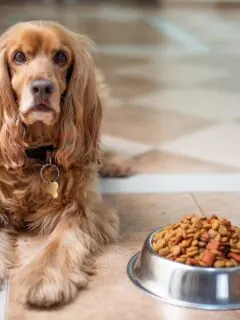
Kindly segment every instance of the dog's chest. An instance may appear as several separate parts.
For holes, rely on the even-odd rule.
[[[46,176],[44,172],[45,181],[42,177],[41,172],[41,166],[33,166],[23,171],[17,172],[11,172],[4,170],[0,170],[0,202],[4,208],[6,208],[10,212],[18,219],[24,220],[26,216],[35,212],[40,209],[42,210],[50,206],[55,206],[62,201],[63,195],[63,185],[66,184],[66,177],[59,172],[59,176],[57,180],[48,172]]]
[[[80,201],[86,201],[86,198],[92,195],[93,190],[96,191],[95,186],[95,171],[90,170],[87,172],[77,168],[73,168],[66,170],[60,167],[59,170],[59,176],[56,184],[50,187],[48,183],[42,179],[40,171],[41,169],[41,165],[29,167],[28,170],[11,172],[0,168],[0,205],[12,215],[13,219],[17,222],[25,221],[27,223],[34,220],[40,222],[44,220],[46,216],[51,216],[58,215],[65,206],[70,203],[76,203]]]
[[[37,203],[42,205],[48,202],[53,199],[57,199],[59,195],[59,188],[60,182],[55,181],[49,182],[44,181],[39,177],[35,175],[29,175],[25,180],[19,181],[15,184],[12,192],[13,196],[17,199],[18,202],[22,202],[26,204],[32,205],[33,203],[37,204]]]

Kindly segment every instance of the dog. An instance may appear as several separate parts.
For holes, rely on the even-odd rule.
[[[112,163],[107,155],[105,166],[100,141],[102,114],[106,99],[105,84],[101,74],[97,69],[89,52],[92,44],[86,36],[76,34],[59,24],[48,21],[31,21],[17,24],[6,31],[0,38],[0,283],[7,277],[9,267],[15,263],[13,243],[10,230],[24,228],[46,236],[46,241],[20,268],[17,278],[24,287],[24,301],[28,304],[40,307],[48,307],[69,302],[77,295],[78,290],[87,286],[88,275],[91,271],[90,262],[94,254],[102,249],[104,245],[118,240],[119,220],[115,210],[106,205],[96,190],[96,181],[99,171],[104,175],[128,175],[130,171],[129,167],[118,162]]]

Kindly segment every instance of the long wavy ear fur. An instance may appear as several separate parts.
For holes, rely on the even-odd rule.
[[[96,164],[99,160],[99,143],[100,129],[102,117],[102,104],[100,100],[96,76],[95,66],[89,53],[87,45],[88,41],[86,37],[77,35],[70,32],[69,35],[72,39],[73,62],[69,73],[69,81],[63,103],[61,116],[59,146],[56,155],[56,161],[67,169],[71,166],[89,166]]]
[[[3,40],[4,39],[0,38],[0,160],[2,164],[7,168],[12,168],[21,167],[24,163],[25,154],[24,151],[24,130],[19,118],[17,107],[14,97],[14,94],[11,85],[8,67],[5,47],[3,45]]]

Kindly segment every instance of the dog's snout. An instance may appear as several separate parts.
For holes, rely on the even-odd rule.
[[[31,91],[34,96],[39,96],[43,98],[46,97],[50,96],[53,93],[54,87],[53,83],[49,80],[33,80],[31,84]]]

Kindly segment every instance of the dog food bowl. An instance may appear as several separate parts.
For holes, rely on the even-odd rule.
[[[130,260],[127,267],[128,276],[135,285],[154,297],[164,302],[175,305],[191,308],[213,310],[219,310],[240,309],[240,267],[222,268],[208,268],[191,266],[173,261],[163,258],[156,254],[151,245],[153,236],[163,228],[160,228],[149,234],[145,241],[142,251],[133,256]]]

